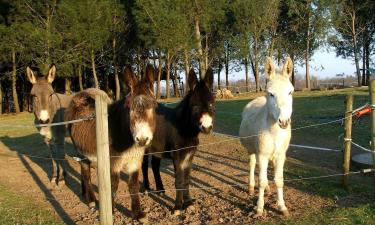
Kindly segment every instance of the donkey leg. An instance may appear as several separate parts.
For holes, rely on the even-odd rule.
[[[128,184],[129,190],[131,197],[131,208],[133,216],[133,218],[142,222],[147,222],[146,215],[142,210],[140,204],[139,187],[139,170],[132,172],[129,175],[129,180]]]
[[[58,185],[60,184],[64,185],[65,183],[65,178],[67,165],[67,161],[65,159],[64,138],[63,140],[60,136],[58,141],[57,139],[55,145],[56,150],[56,154],[57,170],[57,181],[56,181]]]
[[[190,176],[193,158],[195,153],[194,151],[187,154],[186,154],[185,158],[183,162],[184,170],[184,187],[183,194],[184,204],[184,208],[186,208],[194,203],[194,198],[193,200],[190,196],[189,188],[190,182]]]
[[[157,193],[165,193],[165,192],[162,180],[160,174],[160,168],[161,158],[154,156],[152,156],[151,165],[152,163],[152,168],[156,185],[156,187],[157,191],[161,191]]]
[[[256,155],[254,154],[249,154],[249,172],[249,185],[248,189],[249,195],[253,195],[254,194],[255,182],[255,173],[256,159]]]
[[[49,147],[50,151],[52,160],[52,173],[51,182],[53,185],[57,185],[58,183],[58,172],[59,174],[58,162],[56,153],[54,145],[51,143],[50,142]]]
[[[268,157],[264,156],[261,153],[258,157],[259,163],[259,196],[257,204],[257,212],[256,217],[258,217],[263,216],[264,202],[264,193],[265,189],[268,184],[267,175],[268,161]]]
[[[115,206],[115,201],[116,195],[118,188],[118,186],[120,178],[120,171],[113,171],[111,168],[111,183],[112,199],[112,210],[114,210]]]
[[[175,215],[179,215],[180,214],[182,209],[183,209],[183,198],[184,180],[184,175],[181,166],[181,161],[178,159],[174,159],[175,175],[175,186],[176,190],[175,209]]]
[[[85,198],[88,203],[88,206],[91,208],[95,208],[96,202],[97,200],[94,192],[92,188],[91,179],[90,167],[90,163],[88,160],[84,160],[82,161],[81,162],[81,177],[83,185],[81,186],[85,189],[82,189],[83,194]]]
[[[149,159],[148,155],[144,155],[142,163],[142,167],[143,183],[143,187],[141,188],[141,192],[145,192],[149,190],[150,190],[148,174]]]
[[[283,178],[283,169],[285,160],[285,156],[284,155],[282,156],[278,156],[275,160],[274,176],[275,182],[277,189],[277,204],[279,208],[280,212],[282,212],[283,215],[287,217],[289,216],[289,213],[284,201],[283,194],[284,179]]]

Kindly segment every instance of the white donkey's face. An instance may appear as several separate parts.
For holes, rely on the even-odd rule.
[[[293,63],[290,58],[287,58],[281,73],[276,73],[275,67],[273,63],[271,58],[268,58],[265,66],[266,74],[267,78],[269,79],[269,83],[267,85],[267,105],[269,113],[273,121],[277,122],[280,127],[284,129],[288,128],[290,124],[291,120],[292,110],[292,106],[293,100],[292,95],[295,89],[289,79],[292,73],[293,67]]]

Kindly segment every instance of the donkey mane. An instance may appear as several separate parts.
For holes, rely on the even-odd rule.
[[[114,150],[119,151],[123,151],[123,149],[127,149],[131,147],[134,143],[133,137],[131,133],[129,125],[130,123],[129,109],[125,107],[126,98],[115,102],[108,107],[108,120],[109,132],[112,146]]]

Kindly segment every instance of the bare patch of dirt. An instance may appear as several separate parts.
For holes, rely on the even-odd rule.
[[[152,224],[216,224],[220,223],[247,224],[254,222],[253,216],[257,198],[257,192],[254,197],[247,194],[248,158],[242,158],[239,152],[245,151],[237,141],[229,141],[227,142],[204,146],[199,148],[199,152],[195,155],[191,181],[191,194],[196,200],[195,204],[179,216],[174,216],[172,211],[175,197],[174,184],[174,174],[171,159],[163,159],[161,171],[166,191],[165,195],[151,194],[141,196],[141,203],[143,208],[148,214],[148,221]],[[69,175],[66,186],[55,188],[49,182],[51,164],[50,160],[35,158],[31,158],[21,155],[17,155],[3,147],[0,151],[0,182],[21,195],[35,199],[42,207],[46,207],[68,224],[99,224],[99,218],[98,211],[91,211],[82,200],[80,187],[80,172],[79,163],[69,160]],[[332,200],[300,190],[286,183],[284,191],[286,204],[290,211],[292,217],[299,217],[306,213],[332,206]],[[123,224],[138,223],[130,218],[130,198],[126,183],[126,175],[122,173],[122,180],[119,186],[114,217],[115,224]],[[283,217],[277,212],[275,188],[271,182],[272,193],[266,199],[266,215],[262,220],[279,220]],[[223,137],[214,135],[206,136],[201,135],[201,144],[222,141]],[[155,187],[152,173],[150,168],[149,173],[151,185]],[[93,169],[93,184],[97,183],[95,171]],[[351,200],[347,200],[345,204],[349,204]]]

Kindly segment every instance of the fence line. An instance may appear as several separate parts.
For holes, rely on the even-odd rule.
[[[288,179],[284,180],[284,182],[291,182],[305,180],[320,179],[334,177],[342,176],[346,175],[363,174],[371,173],[371,172],[375,171],[375,169],[361,169],[363,170],[349,172],[347,173],[332,174],[319,176],[305,177],[300,178]],[[224,187],[243,187],[243,186],[247,187],[249,183],[239,183],[235,184],[228,184],[209,187],[208,186],[204,187],[190,187],[189,190],[206,190],[223,188]],[[156,190],[154,191],[148,191],[143,193],[141,192],[132,194],[116,195],[119,196],[127,197],[129,196],[136,195],[141,194],[139,195],[144,195],[164,192],[160,190]],[[188,190],[183,188],[178,189],[174,188],[170,188],[172,189],[166,189],[163,191],[181,191]],[[272,180],[267,182],[271,183],[274,183],[273,179]]]
[[[373,153],[373,151],[371,151],[371,150],[364,147],[356,143],[351,140],[352,145],[353,145],[362,150],[368,152]]]
[[[256,137],[260,135],[260,134],[251,135],[242,137],[236,136],[234,135],[215,133],[221,135],[228,136],[229,138],[219,141],[208,143],[185,147],[171,150],[162,151],[146,153],[143,155],[151,155],[158,154],[175,152],[190,148],[197,147],[203,147],[232,141],[254,137]],[[327,122],[309,125],[295,128],[291,129],[293,132],[293,130],[297,130],[326,125],[343,121],[346,117]],[[120,156],[109,156],[112,157],[122,157]],[[93,118],[89,117],[85,120],[91,119]],[[71,123],[71,120],[66,122]],[[40,158],[42,157],[36,156]],[[353,116],[353,115],[354,114],[350,115]],[[29,156],[32,157],[34,156]],[[64,159],[59,159],[62,160]]]

